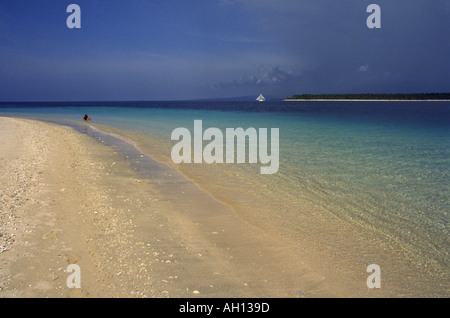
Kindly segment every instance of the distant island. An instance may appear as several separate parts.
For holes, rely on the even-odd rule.
[[[367,93],[363,94],[308,94],[294,95],[285,99],[286,101],[295,100],[402,100],[406,101],[411,100],[450,100],[450,93],[425,93],[403,94],[374,94]]]

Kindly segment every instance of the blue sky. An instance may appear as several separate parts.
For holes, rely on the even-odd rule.
[[[57,0],[0,0],[0,101],[161,100],[230,97],[262,94],[277,97],[284,97],[300,93],[367,93],[450,92],[450,1],[446,0],[307,0],[157,0],[75,0],[69,1]],[[66,7],[73,2],[81,7],[81,29],[68,29]],[[368,29],[366,7],[374,2],[381,7],[381,29]]]

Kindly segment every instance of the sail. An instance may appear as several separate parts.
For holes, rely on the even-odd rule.
[[[256,100],[261,101],[265,101],[265,98],[261,93]]]

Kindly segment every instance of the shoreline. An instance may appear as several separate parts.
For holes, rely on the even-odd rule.
[[[1,176],[3,184],[8,184],[9,193],[2,191],[2,215],[9,214],[15,222],[8,228],[2,228],[2,237],[14,238],[0,254],[0,297],[154,297],[158,298],[177,297],[321,297],[356,295],[345,286],[332,286],[293,249],[240,219],[232,209],[212,199],[210,194],[197,189],[195,184],[186,180],[179,183],[189,194],[190,200],[185,196],[174,197],[173,194],[162,193],[156,181],[144,179],[112,149],[68,127],[31,120],[12,118],[0,118],[0,127],[13,138],[0,152],[2,168],[8,165],[10,173]],[[81,289],[71,289],[66,286],[68,264],[78,264],[81,269]],[[17,171],[24,171],[25,184],[16,184]],[[20,198],[15,195],[21,188],[23,193]]]
[[[0,254],[0,283],[7,272],[6,288],[0,284],[0,297],[174,297],[284,297],[288,298],[309,297],[396,297],[434,295],[433,291],[411,289],[407,281],[398,280],[393,273],[384,272],[384,289],[370,290],[365,285],[367,275],[365,269],[371,257],[358,259],[360,251],[345,251],[317,242],[310,230],[303,225],[299,233],[300,240],[293,242],[285,239],[287,226],[271,228],[260,222],[258,206],[252,206],[252,213],[242,213],[240,206],[223,200],[222,195],[187,171],[173,167],[163,161],[152,151],[141,149],[136,139],[115,129],[105,133],[124,141],[137,151],[133,154],[126,150],[127,159],[119,155],[120,150],[99,139],[66,126],[26,119],[0,117],[0,130],[5,121],[14,123],[22,129],[8,129],[7,140],[13,140],[14,134],[25,140],[20,147],[9,147],[14,157],[29,149],[47,154],[38,174],[29,178],[54,189],[50,191],[32,188],[26,198],[21,220],[27,221],[29,225],[45,227],[46,231],[31,239],[29,229],[23,228],[17,233],[24,238],[11,246],[15,249]],[[66,266],[70,260],[78,262],[83,270],[83,290],[68,290],[64,281],[67,276],[60,261]],[[38,277],[32,270],[33,264],[40,257],[53,262],[41,264],[49,270],[40,269],[41,279],[52,269],[53,276],[33,283],[29,277]],[[142,175],[128,158],[129,154],[143,162],[142,153],[148,156],[150,175]],[[311,226],[335,232],[331,222],[307,222]],[[40,217],[28,219],[27,210],[53,220],[46,227]],[[36,155],[29,154],[24,162],[32,166]],[[8,156],[0,150],[0,164],[4,163]],[[31,140],[37,147],[25,147]],[[88,197],[82,203],[76,201],[79,197]],[[379,263],[384,269],[394,265]],[[14,262],[13,273],[7,260]],[[299,209],[311,209],[303,203]],[[27,244],[34,241],[34,250]],[[412,272],[404,273],[406,277],[413,276]],[[34,197],[40,193],[40,200]]]

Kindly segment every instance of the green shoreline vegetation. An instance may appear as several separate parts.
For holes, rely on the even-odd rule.
[[[450,93],[425,93],[403,94],[379,94],[365,93],[363,94],[308,94],[294,95],[291,97],[287,97],[286,100],[450,100]]]

